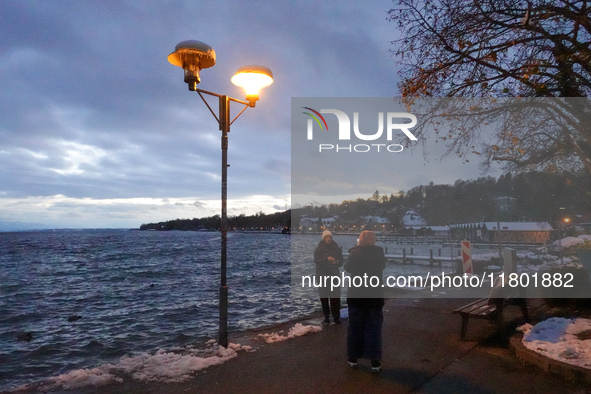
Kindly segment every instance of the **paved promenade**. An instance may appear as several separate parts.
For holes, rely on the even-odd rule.
[[[515,393],[591,393],[586,388],[533,366],[520,363],[511,350],[498,345],[494,340],[485,341],[494,333],[494,326],[482,320],[470,321],[466,342],[459,340],[460,317],[450,312],[467,302],[462,299],[439,299],[419,300],[399,299],[387,301],[385,308],[383,370],[377,374],[371,374],[368,361],[362,360],[358,369],[351,369],[346,362],[346,319],[342,325],[330,325],[321,332],[273,344],[252,340],[258,332],[241,333],[239,337],[231,338],[231,342],[258,344],[259,350],[251,353],[240,352],[238,357],[218,366],[211,367],[201,372],[191,381],[177,384],[147,384],[127,380],[122,384],[78,391],[82,393],[272,393],[466,393],[474,394]],[[303,322],[319,324],[320,317]],[[293,323],[272,330],[290,329]]]

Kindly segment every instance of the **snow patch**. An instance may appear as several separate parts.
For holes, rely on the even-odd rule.
[[[123,382],[122,375],[127,373],[132,379],[147,382],[169,383],[182,382],[191,379],[195,373],[211,366],[221,364],[236,357],[238,351],[253,351],[251,346],[242,346],[241,344],[231,343],[226,348],[217,344],[215,340],[207,341],[205,349],[200,349],[189,346],[181,348],[177,347],[172,351],[161,349],[154,354],[143,353],[139,355],[122,357],[117,364],[106,364],[96,368],[75,370],[49,379],[45,382],[41,383],[41,387],[45,390],[68,389],[77,389],[90,386],[102,386],[110,384]]]
[[[182,354],[167,352],[162,349],[157,352],[154,355],[144,354],[134,357],[124,357],[113,367],[117,370],[130,374],[133,379],[148,382],[163,382],[167,383],[178,382],[182,382],[188,380],[194,372],[207,368],[211,366],[221,364],[237,356],[237,352],[232,349],[220,346],[215,356],[205,357],[200,357],[193,354]]]
[[[559,247],[565,248],[569,248],[581,244],[586,241],[586,240],[591,241],[591,235],[580,235],[577,237],[566,237],[556,241],[549,245],[554,249],[559,249]]]
[[[578,334],[591,330],[591,320],[580,318],[571,319],[561,318],[551,318],[539,323],[534,326],[527,324],[518,329],[525,333],[522,342],[526,348],[556,360],[574,365],[591,369],[591,339],[580,338]]]
[[[266,343],[273,343],[278,342],[297,337],[303,336],[308,334],[318,332],[323,330],[321,326],[308,325],[304,325],[300,323],[296,323],[288,332],[285,336],[278,333],[259,334],[258,337],[263,338]]]
[[[72,371],[68,373],[60,375],[54,378],[50,378],[50,387],[61,387],[67,390],[72,389],[76,389],[88,386],[102,386],[114,383],[120,383],[124,380],[110,373],[109,370],[112,365],[108,364],[97,368],[89,369],[83,369]]]

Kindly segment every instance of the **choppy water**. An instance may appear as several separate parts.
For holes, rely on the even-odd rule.
[[[116,363],[122,356],[203,343],[210,338],[217,338],[220,261],[220,234],[207,232],[148,232],[113,230],[85,230],[8,233],[0,233],[0,391],[83,368],[92,368],[108,363]],[[293,275],[314,273],[313,253],[320,239],[319,235],[294,235],[229,233],[228,245],[229,329],[230,333],[281,322],[308,315],[319,308],[316,290],[304,294],[292,285]],[[388,264],[384,274],[423,275],[433,268],[423,264]],[[355,245],[356,236],[334,236],[334,240],[346,251]],[[415,254],[429,254],[430,246],[415,246]],[[27,342],[16,338],[24,333],[32,333],[32,339]],[[78,321],[68,321],[69,316],[82,316]],[[393,245],[382,245],[395,254]]]
[[[86,230],[9,233],[0,233],[0,390],[81,368],[87,368],[114,361],[127,354],[202,342],[210,338],[217,338],[220,234],[205,232],[149,232],[110,230]],[[290,236],[274,234],[232,234],[228,238],[229,331],[234,332],[288,320],[308,314],[319,307],[316,301],[290,298]],[[17,340],[18,335],[32,332],[32,341]],[[82,316],[78,321],[68,321],[69,316]]]

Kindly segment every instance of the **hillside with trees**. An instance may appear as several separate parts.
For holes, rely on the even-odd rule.
[[[534,171],[515,175],[508,173],[497,178],[491,177],[482,177],[472,180],[458,180],[451,184],[436,184],[432,182],[390,195],[381,195],[377,190],[367,199],[360,198],[327,205],[312,205],[270,214],[259,213],[250,216],[240,215],[227,218],[229,231],[265,231],[291,229],[292,219],[298,227],[301,218],[321,218],[336,217],[336,225],[358,226],[366,223],[363,218],[369,216],[379,216],[390,221],[386,230],[397,231],[397,227],[407,210],[414,209],[432,226],[485,221],[544,221],[555,223],[565,216],[591,214],[591,176],[585,171],[573,174]],[[178,219],[162,222],[142,224],[139,230],[150,230],[163,231],[178,230],[182,231],[219,230],[221,221],[219,214],[210,217],[187,219]],[[511,202],[510,206],[500,207],[499,200],[506,200]]]
[[[445,108],[436,108],[433,114],[443,109],[446,116],[459,114],[458,121],[443,138],[449,153],[463,157],[475,150],[486,167],[492,162],[503,163],[506,170],[522,170],[558,168],[569,170],[585,168],[591,174],[591,105],[588,98],[591,93],[591,6],[586,0],[529,0],[525,2],[512,0],[475,1],[469,0],[445,1],[393,0],[394,7],[389,13],[389,19],[394,22],[401,37],[393,42],[393,53],[400,68],[399,92],[406,98],[425,97],[445,97],[450,99]],[[486,139],[480,138],[483,128],[491,119],[503,125]],[[414,129],[415,135],[424,141],[427,134],[425,130]],[[467,98],[500,98],[496,100],[463,100]],[[497,102],[493,109],[479,104]],[[510,116],[518,106],[519,116]],[[466,103],[469,109],[464,111],[461,103]],[[470,124],[463,123],[465,119],[475,121]],[[502,101],[509,98],[520,100]]]
[[[262,212],[249,216],[241,215],[228,218],[228,229],[232,231],[261,231],[280,230],[291,227],[291,210],[269,214],[265,214]],[[219,230],[221,226],[221,219],[220,215],[215,215],[210,217],[187,219],[178,219],[162,222],[143,224],[140,226],[140,230],[145,230],[168,231],[174,230],[183,231],[194,231],[207,230],[212,231]]]
[[[452,185],[431,183],[414,187],[407,191],[401,191],[397,194],[381,195],[376,190],[370,198],[344,201],[340,204],[333,204],[316,206],[312,205],[292,210],[292,219],[296,224],[303,218],[318,218],[337,217],[336,225],[345,224],[349,226],[363,224],[363,217],[378,216],[388,219],[391,224],[389,229],[396,231],[396,226],[408,209],[414,209],[428,221],[429,225],[445,225],[470,222],[493,221],[542,221],[555,222],[567,215],[591,213],[591,178],[585,170],[575,174],[540,172],[521,173],[514,176],[510,173],[501,176],[497,179],[493,177],[483,177],[473,180],[458,180]],[[499,202],[504,200],[511,201],[510,206],[501,208]]]

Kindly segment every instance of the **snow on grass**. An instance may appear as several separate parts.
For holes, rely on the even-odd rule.
[[[529,323],[520,327],[519,330],[525,332],[522,341],[525,347],[531,350],[553,359],[574,365],[591,369],[591,339],[591,320],[581,318],[569,319],[556,317],[545,320],[532,327]]]
[[[551,248],[557,249],[561,247],[564,248],[568,248],[579,245],[587,240],[591,241],[591,235],[581,235],[577,237],[566,237],[556,241],[550,244]]]
[[[499,257],[499,253],[497,252],[492,252],[490,253],[472,254],[472,261],[477,262],[482,262],[491,261],[494,259],[498,259]]]
[[[540,247],[532,251],[517,251],[518,265],[518,272],[538,271],[563,266],[580,267],[580,263],[573,250],[577,245],[581,244],[587,240],[591,240],[591,235],[581,235],[577,237],[565,237],[550,244],[546,247]],[[499,260],[499,255],[497,251],[480,254],[476,253],[472,255],[472,260],[492,269],[491,267],[498,267]],[[562,249],[563,257],[559,257]]]

